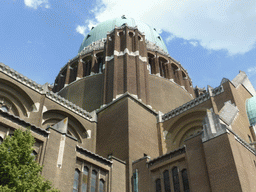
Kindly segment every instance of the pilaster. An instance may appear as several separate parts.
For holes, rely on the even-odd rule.
[[[66,76],[65,81],[65,85],[63,86],[67,86],[69,84],[70,78],[70,63],[68,63],[67,68]]]
[[[79,56],[78,67],[77,71],[77,75],[76,79],[78,79],[82,78],[84,73],[83,64],[83,59],[82,61],[81,56]]]

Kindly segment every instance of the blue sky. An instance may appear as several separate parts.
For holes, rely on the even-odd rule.
[[[84,37],[91,27],[105,20],[125,15],[142,21],[157,29],[166,43],[170,55],[182,64],[189,74],[193,82],[193,86],[205,87],[209,85],[213,87],[218,86],[224,76],[231,80],[238,74],[239,70],[245,71],[255,88],[256,85],[256,0],[210,0],[206,1],[200,0],[143,0],[139,1],[135,0],[124,1],[120,0],[102,0],[90,1],[68,0],[1,0],[0,9],[0,61],[17,71],[40,84],[53,83],[59,71],[69,60],[76,56]]]

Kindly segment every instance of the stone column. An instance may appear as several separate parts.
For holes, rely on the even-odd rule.
[[[168,63],[164,63],[164,76],[165,78],[169,78],[169,74],[168,67],[169,66]]]
[[[70,80],[70,63],[68,63],[67,67],[66,71],[67,70],[65,79],[65,83],[64,87],[68,85]]]
[[[84,63],[82,59],[80,58],[82,57],[79,57],[78,66],[77,72],[77,76],[76,79],[81,79],[82,78],[84,73],[83,64]]]
[[[160,72],[159,63],[159,58],[157,53],[156,53],[154,61],[155,70],[155,74],[158,76],[160,76]]]
[[[57,78],[58,78],[57,83],[57,85],[55,85],[56,87],[55,91],[59,91],[61,89],[60,85],[61,87],[61,82],[62,78],[61,77],[61,73],[60,73]]]
[[[96,57],[95,50],[93,50],[92,55],[91,71],[90,75],[93,74],[97,73],[97,61]]]
[[[174,74],[171,64],[170,63],[167,65],[168,69],[168,77],[169,79],[174,81]]]
[[[190,89],[189,80],[187,76],[183,78],[184,80],[183,79],[185,87],[185,88],[189,93]]]
[[[177,82],[180,86],[184,86],[184,83],[181,69],[179,67],[177,70],[178,82]]]

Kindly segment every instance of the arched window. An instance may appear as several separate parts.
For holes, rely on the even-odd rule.
[[[0,146],[3,142],[3,139],[4,138],[0,137]]]
[[[173,183],[174,187],[174,192],[180,192],[180,186],[179,182],[178,169],[177,167],[174,167],[172,170]]]
[[[97,173],[94,169],[92,172],[91,179],[91,192],[96,192],[96,183]]]
[[[182,171],[182,176],[183,186],[184,192],[189,192],[189,183],[188,178],[187,171],[188,170],[184,169]]]
[[[156,187],[156,192],[161,192],[161,180],[160,179],[156,179],[155,183]]]
[[[82,192],[87,192],[88,180],[89,168],[86,166],[84,166],[83,174],[82,183]]]
[[[79,176],[80,172],[77,168],[75,171],[74,179],[73,188],[73,192],[78,192],[79,184]]]
[[[170,182],[169,177],[169,172],[170,171],[166,170],[163,172],[164,180],[164,186],[165,192],[171,192]]]
[[[99,192],[104,192],[105,190],[105,183],[103,179],[100,179],[99,186]]]

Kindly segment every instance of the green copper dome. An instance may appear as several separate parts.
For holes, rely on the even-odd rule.
[[[251,125],[255,125],[256,123],[256,96],[255,96],[251,98],[246,101],[246,106],[247,114],[250,124]]]
[[[106,38],[108,32],[112,31],[115,27],[115,26],[119,27],[126,23],[127,23],[128,26],[133,27],[137,26],[140,32],[144,32],[146,40],[150,41],[150,42],[154,43],[161,48],[167,53],[168,53],[166,46],[159,34],[157,33],[155,29],[154,29],[148,25],[140,21],[129,18],[121,17],[123,18],[117,18],[109,20],[106,21],[99,24],[89,32],[84,39],[83,42],[80,47],[79,52],[80,53],[84,48],[88,46],[94,42],[103,38]]]

